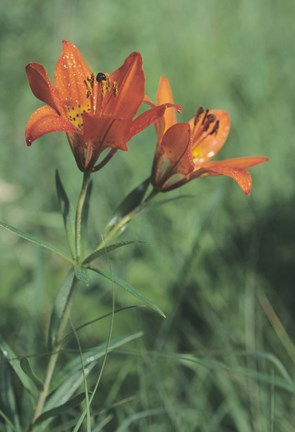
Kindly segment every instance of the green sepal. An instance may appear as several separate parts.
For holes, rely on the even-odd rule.
[[[9,231],[24,239],[29,241],[37,245],[47,249],[61,256],[71,263],[73,263],[73,261],[71,257],[62,249],[46,241],[40,239],[30,234],[16,228],[6,223],[0,221],[0,226]]]
[[[49,329],[48,336],[48,346],[49,350],[53,349],[57,341],[61,323],[62,319],[65,319],[65,314],[68,307],[74,284],[76,279],[75,277],[75,273],[73,269],[71,269],[68,274],[64,283],[61,287],[58,293],[53,309],[51,316]]]
[[[70,202],[60,177],[58,170],[56,170],[55,174],[55,178],[57,195],[62,215],[68,243],[71,253],[74,258],[75,249],[74,230],[74,225],[73,221],[74,221],[71,208]]]
[[[138,299],[151,309],[158,313],[163,317],[166,318],[166,317],[163,311],[156,305],[149,300],[142,294],[134,288],[134,287],[124,280],[117,276],[104,270],[89,267],[89,269],[95,272],[114,283],[123,288],[127,291],[132,295]]]
[[[34,423],[34,427],[35,426],[52,417],[55,417],[63,414],[70,409],[75,407],[81,403],[85,398],[86,397],[85,392],[77,395],[72,398],[63,404],[57,407],[51,409],[42,413],[36,420]]]
[[[22,357],[20,361],[20,365],[25,374],[33,381],[39,391],[42,391],[43,387],[43,383],[42,382],[35,374],[32,369],[28,359],[26,357]]]
[[[84,260],[82,264],[84,265],[89,264],[94,260],[104,255],[108,254],[114,250],[131,244],[138,243],[140,242],[138,241],[126,241],[124,242],[120,242],[107,246],[102,247],[92,253]]]
[[[131,191],[124,199],[120,204],[116,210],[114,214],[108,224],[107,223],[106,231],[108,231],[115,225],[123,218],[128,214],[134,210],[140,205],[146,193],[148,187],[150,183],[150,177],[145,180],[138,186]]]

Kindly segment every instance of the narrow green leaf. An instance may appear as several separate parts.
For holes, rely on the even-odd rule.
[[[171,202],[181,200],[181,199],[194,198],[194,196],[192,195],[187,194],[183,194],[178,196],[166,199],[163,199],[158,201],[154,201],[150,203],[150,206],[153,207],[158,207]]]
[[[70,409],[75,407],[81,403],[85,398],[85,393],[81,393],[76,396],[75,396],[63,404],[59,406],[44,412],[38,417],[34,423],[34,427],[35,426],[41,423],[51,417],[55,417],[59,415],[63,415],[64,413]]]
[[[164,410],[161,408],[154,408],[156,409],[152,409],[139,412],[135,414],[131,415],[121,423],[118,429],[116,429],[116,432],[121,432],[130,431],[130,426],[134,423],[143,418],[150,417],[150,416],[159,415],[164,413]]]
[[[83,262],[82,264],[85,265],[90,263],[94,260],[104,255],[108,254],[114,250],[131,244],[138,243],[140,242],[138,241],[124,241],[126,242],[121,242],[117,243],[107,246],[102,247],[101,249],[97,250],[89,255]]]
[[[22,369],[25,373],[34,383],[39,391],[41,391],[43,388],[43,384],[41,380],[36,376],[32,369],[28,359],[25,357],[23,357],[20,361],[20,365]]]
[[[32,382],[24,372],[20,366],[20,363],[18,358],[16,355],[0,335],[0,348],[2,359],[1,359],[3,363],[8,362],[18,377],[21,382],[23,386],[30,394],[34,396],[36,395],[36,391],[35,387]]]
[[[139,206],[143,199],[148,187],[150,183],[150,177],[145,180],[138,186],[131,191],[124,199],[119,205],[110,221],[107,225],[107,230],[109,230],[120,220],[125,216],[132,211],[138,206]]]
[[[63,285],[62,286],[59,291],[54,305],[51,317],[48,336],[48,340],[49,350],[50,350],[54,347],[59,331],[62,318],[63,318],[68,305],[69,301],[75,281],[75,274],[73,270],[70,270]]]
[[[56,170],[55,177],[57,194],[63,219],[65,229],[68,243],[72,256],[74,256],[75,247],[74,240],[74,227],[73,220],[70,203],[66,192],[61,180],[58,170]]]
[[[106,352],[110,352],[117,348],[142,336],[142,332],[137,332],[137,333],[114,339],[107,347],[107,343],[104,343],[82,354],[82,360],[85,365],[84,375],[82,369],[81,358],[78,354],[72,361],[68,362],[57,376],[55,382],[55,386],[56,390],[53,390],[45,405],[45,409],[50,410],[56,407],[61,400],[66,401],[74,394],[83,382],[84,376],[88,376],[96,365],[99,359],[105,356]],[[44,424],[47,428],[50,421]]]
[[[75,358],[66,364],[56,377],[55,381],[56,389],[51,395],[49,399],[46,403],[46,408],[52,408],[57,404],[59,400],[65,400],[65,398],[70,397],[83,381],[83,378],[81,362],[81,358],[78,354]],[[98,346],[87,351],[82,354],[83,362],[85,366],[85,374],[88,375],[99,359],[105,355],[107,348],[109,353],[110,352],[143,336],[143,332],[138,332],[133,334],[116,338],[110,342],[108,348],[106,341]]]
[[[1,227],[17,235],[22,238],[31,242],[37,245],[47,249],[61,256],[71,263],[73,263],[73,262],[72,258],[68,256],[68,255],[65,251],[58,247],[46,241],[40,239],[30,234],[20,230],[6,223],[0,221],[0,227]]]
[[[72,420],[66,421],[64,418],[62,424],[60,424],[57,426],[51,426],[50,428],[50,432],[59,432],[72,431],[76,424],[76,418],[70,419]],[[44,422],[42,425],[42,429],[45,430],[44,427]],[[47,430],[48,432],[48,429]]]
[[[10,420],[5,413],[1,410],[0,411],[0,417],[2,417],[5,422],[10,429],[7,429],[7,431],[14,431],[16,432],[17,430],[17,429]]]
[[[103,319],[110,317],[113,313],[115,314],[131,309],[143,307],[143,305],[128,305],[130,306],[121,307],[113,311],[86,322],[76,328],[75,327],[75,332],[78,332],[84,328],[93,324]],[[63,340],[64,344],[73,337],[74,333],[73,331],[72,331],[65,336]]]
[[[7,361],[3,361],[3,356],[0,352],[0,398],[2,403],[1,407],[5,412],[4,416],[7,424],[7,432],[12,432],[12,429],[10,427],[12,424],[14,430],[20,430],[19,416],[16,399],[18,399],[13,382],[16,381],[12,379],[13,372],[14,372],[10,365]]]
[[[90,267],[88,268],[99,274],[105,278],[115,283],[119,286],[123,288],[150,308],[158,313],[165,318],[167,318],[166,317],[162,310],[156,305],[149,300],[142,294],[138,291],[131,285],[130,284],[119,277],[115,275],[104,270],[103,270]]]

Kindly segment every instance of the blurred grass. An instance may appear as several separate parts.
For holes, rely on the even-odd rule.
[[[116,251],[103,264],[138,288],[168,313],[166,321],[143,309],[123,312],[116,316],[114,334],[144,330],[144,338],[130,350],[110,355],[95,406],[100,410],[131,396],[137,397],[111,410],[113,418],[103,430],[112,431],[119,425],[125,430],[163,432],[170,431],[293,431],[295,426],[294,409],[294,391],[275,383],[283,379],[277,367],[269,358],[256,356],[256,352],[270,352],[294,380],[294,364],[257,298],[257,293],[263,292],[270,301],[289,335],[294,335],[294,260],[295,255],[294,214],[294,100],[295,88],[294,25],[295,3],[290,0],[233,0],[197,2],[192,0],[108,1],[20,1],[2,0],[0,7],[0,139],[0,219],[61,244],[63,240],[62,221],[59,216],[54,184],[54,170],[58,168],[72,198],[76,198],[82,178],[76,167],[65,137],[59,133],[40,138],[31,148],[26,148],[23,135],[26,122],[31,112],[41,105],[33,96],[26,81],[24,66],[31,61],[43,63],[52,76],[63,38],[77,44],[88,64],[96,71],[113,71],[132,50],[140,50],[144,59],[147,94],[154,99],[160,74],[166,74],[171,81],[176,101],[183,106],[182,120],[191,118],[199,105],[228,110],[233,121],[230,137],[219,158],[253,155],[268,155],[270,163],[253,169],[253,194],[247,199],[229,179],[219,178],[201,179],[170,195],[192,194],[190,198],[156,208],[137,220],[124,235],[125,239],[141,240],[146,242]],[[20,354],[42,351],[44,340],[42,328],[46,326],[53,299],[67,269],[64,261],[1,231],[0,250],[0,324],[1,332]],[[130,142],[128,153],[119,153],[94,179],[94,196],[91,209],[90,240],[94,242],[123,196],[149,175],[155,144],[155,132],[151,128]],[[89,289],[80,292],[73,318],[77,325],[110,311],[111,288],[96,278]],[[80,332],[85,348],[105,339],[109,328],[109,319]],[[118,289],[115,296],[119,304],[132,304],[133,299]],[[180,353],[190,353],[201,360],[193,364],[179,360]],[[273,378],[273,382],[263,380],[264,373]],[[242,375],[241,367],[249,372]]]

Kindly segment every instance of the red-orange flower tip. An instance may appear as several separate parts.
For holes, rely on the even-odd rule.
[[[26,68],[27,77],[31,88],[34,95],[46,104],[34,112],[29,119],[25,132],[26,142],[29,146],[36,139],[45,134],[52,132],[67,132],[67,137],[79,168],[83,171],[95,171],[104,165],[118,149],[127,151],[127,142],[135,135],[151,124],[159,120],[167,106],[159,107],[155,106],[134,119],[137,112],[145,97],[144,86],[145,81],[141,55],[137,52],[131,53],[120,67],[112,73],[102,72],[95,74],[89,69],[77,47],[65,39],[62,43],[62,51],[55,68],[53,85],[44,67],[38,63],[30,63]],[[96,164],[101,154],[107,148],[108,152],[103,160]]]

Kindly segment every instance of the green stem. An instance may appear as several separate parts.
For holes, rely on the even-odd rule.
[[[80,262],[81,248],[81,226],[83,210],[86,196],[87,196],[87,190],[89,185],[90,177],[90,172],[85,172],[83,177],[83,181],[80,193],[78,200],[76,209],[75,226],[75,242],[76,262],[78,263]]]
[[[145,200],[141,202],[138,206],[124,216],[115,224],[111,228],[106,230],[102,240],[97,246],[96,251],[104,247],[112,240],[118,236],[122,231],[125,225],[139,215],[147,206],[151,200],[158,193],[154,188],[148,196],[147,196]]]
[[[30,430],[34,430],[34,423],[36,420],[42,413],[47,397],[49,393],[51,381],[58,358],[63,341],[63,338],[67,323],[69,319],[70,315],[71,306],[74,287],[76,279],[74,277],[72,282],[70,294],[69,294],[62,318],[60,322],[56,337],[56,341],[54,344],[53,350],[49,360],[46,373],[44,382],[43,389],[40,394],[35,410],[32,422],[32,426]]]
[[[52,353],[49,360],[45,377],[43,389],[40,393],[38,401],[35,410],[32,422],[31,429],[32,431],[34,428],[34,423],[39,416],[41,415],[48,395],[50,390],[50,386],[51,382],[58,358],[61,347],[65,329],[69,319],[74,285],[76,280],[74,276],[71,288],[58,328]],[[76,208],[75,227],[75,245],[76,263],[80,263],[81,247],[81,229],[84,206],[90,179],[90,172],[84,172],[83,181]]]

